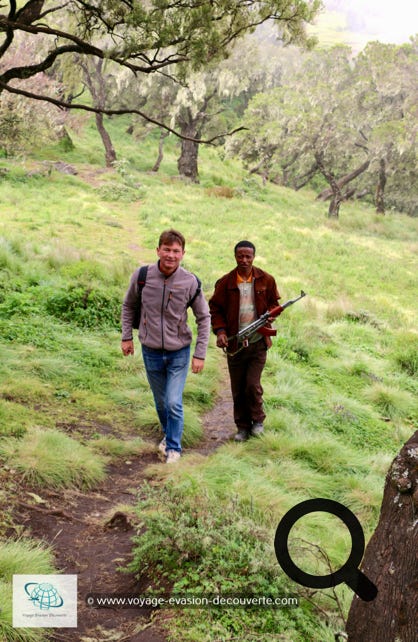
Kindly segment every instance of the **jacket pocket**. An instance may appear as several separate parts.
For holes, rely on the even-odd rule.
[[[262,286],[258,287],[256,287],[255,292],[256,305],[257,309],[263,309],[261,308],[267,309],[267,288]]]

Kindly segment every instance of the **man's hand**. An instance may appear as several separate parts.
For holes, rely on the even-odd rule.
[[[222,331],[217,334],[216,346],[221,348],[226,347],[228,346],[228,342],[227,337],[227,333]]]
[[[196,374],[202,372],[202,371],[204,367],[204,359],[201,359],[194,357],[192,359],[192,372]]]
[[[282,309],[278,309],[280,310],[273,316],[268,317],[268,322],[270,323],[274,322],[277,318],[281,314],[283,310]],[[278,305],[276,309],[280,307]]]
[[[128,340],[126,341],[122,341],[121,344],[121,348],[124,356],[133,355],[134,355],[134,344],[133,340]]]

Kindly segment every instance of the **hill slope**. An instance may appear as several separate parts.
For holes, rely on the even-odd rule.
[[[3,537],[22,533],[12,514],[20,484],[29,481],[36,488],[93,488],[105,476],[107,463],[121,454],[150,449],[134,438],[157,439],[159,431],[140,357],[125,361],[119,352],[119,306],[131,272],[137,265],[153,261],[159,232],[171,226],[182,230],[187,240],[184,266],[200,276],[206,296],[210,296],[216,278],[234,266],[233,245],[244,237],[256,244],[256,263],[275,275],[284,301],[304,289],[309,296],[281,316],[263,380],[267,416],[265,437],[242,445],[226,444],[208,458],[186,452],[202,438],[200,416],[213,402],[216,391],[228,384],[220,373],[223,356],[211,342],[206,369],[201,377],[189,377],[186,390],[185,457],[173,471],[157,463],[148,470],[152,480],[165,482],[142,489],[138,517],[148,531],[136,542],[134,571],[149,572],[174,586],[174,592],[241,594],[296,594],[301,600],[299,609],[183,609],[168,625],[173,639],[196,640],[241,639],[334,640],[334,631],[341,628],[352,593],[341,586],[314,596],[285,577],[274,558],[273,538],[280,516],[298,502],[311,497],[327,497],[342,502],[357,515],[368,537],[376,524],[386,469],[416,422],[417,335],[414,327],[417,221],[395,213],[383,218],[357,203],[343,205],[339,222],[326,220],[324,205],[316,203],[312,192],[297,193],[250,179],[235,161],[222,160],[216,149],[201,149],[200,185],[187,185],[176,179],[176,142],[171,140],[159,174],[149,174],[158,145],[153,138],[137,143],[123,133],[123,121],[109,121],[120,159],[116,171],[103,171],[100,144],[92,124],[74,137],[75,150],[64,155],[58,148],[44,148],[23,162],[10,163],[0,185],[2,208],[0,256],[0,332],[1,336],[0,455],[3,464],[1,501],[4,512],[1,528]],[[334,570],[345,561],[350,542],[343,524],[323,515],[301,520],[294,534],[293,554],[305,571],[329,573],[319,550],[325,551]],[[77,170],[77,175],[62,174],[52,163],[63,160]],[[8,640],[17,639],[6,623]],[[8,580],[2,590],[8,595]]]

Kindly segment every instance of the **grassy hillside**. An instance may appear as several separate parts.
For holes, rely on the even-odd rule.
[[[122,452],[148,450],[147,439],[158,437],[157,421],[140,356],[123,360],[119,346],[119,307],[131,272],[139,264],[154,261],[156,241],[162,229],[175,226],[187,236],[184,266],[200,276],[206,296],[210,296],[215,279],[234,266],[233,245],[245,237],[257,246],[256,264],[274,274],[284,301],[304,289],[309,296],[281,316],[263,380],[267,413],[265,436],[241,445],[229,443],[207,458],[186,452],[202,438],[200,419],[225,381],[219,375],[224,357],[212,340],[204,374],[188,379],[186,395],[185,455],[178,467],[168,469],[156,463],[149,476],[164,483],[144,488],[139,513],[148,533],[137,541],[134,568],[171,581],[177,592],[300,595],[300,608],[181,610],[170,624],[172,640],[245,640],[331,641],[342,623],[353,593],[342,586],[313,596],[284,576],[274,557],[273,536],[282,514],[301,500],[324,496],[344,503],[359,517],[368,538],[376,525],[386,469],[404,441],[411,435],[417,414],[417,338],[414,321],[418,221],[393,213],[383,218],[358,203],[343,205],[339,221],[328,221],[324,205],[316,203],[310,191],[296,193],[249,178],[238,164],[222,157],[215,148],[201,149],[200,185],[186,185],[176,178],[177,143],[171,139],[159,174],[149,174],[157,152],[157,139],[137,142],[124,133],[126,122],[113,120],[108,122],[119,157],[116,170],[103,170],[103,152],[93,125],[88,122],[80,134],[72,133],[75,149],[67,153],[57,146],[34,151],[32,157],[2,165],[10,171],[1,177],[0,272],[0,433],[2,537],[21,534],[12,514],[20,484],[92,487],[104,477],[107,462]],[[347,559],[350,541],[344,525],[335,518],[314,514],[301,520],[292,532],[292,555],[306,572],[329,573],[320,552],[325,551],[334,570]],[[16,640],[5,611],[0,612],[0,630],[6,640]],[[77,169],[77,175],[62,174],[52,164],[61,160]],[[25,572],[38,572],[38,558],[29,566],[23,553],[20,561]],[[3,567],[0,541],[0,574],[7,594],[10,579]]]

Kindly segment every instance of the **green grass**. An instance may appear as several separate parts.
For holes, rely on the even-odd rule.
[[[186,185],[175,176],[179,142],[170,137],[166,143],[164,160],[158,175],[149,173],[157,154],[158,136],[138,142],[125,134],[127,119],[107,121],[120,161],[119,171],[103,170],[103,152],[92,122],[72,137],[76,147],[67,154],[52,144],[13,164],[0,185],[3,218],[0,227],[0,459],[19,479],[27,479],[36,487],[43,484],[93,486],[103,477],[105,460],[147,451],[161,435],[137,342],[135,358],[123,359],[119,347],[119,307],[130,275],[137,265],[154,261],[157,240],[162,228],[177,227],[186,235],[185,267],[200,275],[205,295],[209,297],[216,279],[234,266],[233,245],[244,237],[256,244],[256,264],[274,274],[284,301],[304,289],[308,296],[277,319],[277,331],[263,377],[267,415],[265,436],[241,445],[228,443],[207,458],[189,452],[202,438],[201,414],[212,405],[217,389],[225,385],[222,353],[211,343],[204,373],[188,377],[185,393],[185,455],[178,466],[169,470],[156,463],[149,472],[157,487],[141,489],[145,501],[152,499],[153,511],[142,514],[150,533],[170,527],[173,538],[197,535],[182,529],[196,513],[202,517],[198,527],[216,543],[216,551],[199,549],[199,556],[178,568],[168,552],[159,572],[163,578],[199,588],[205,564],[222,564],[222,575],[240,581],[234,555],[239,537],[244,537],[246,554],[260,585],[273,573],[281,589],[297,593],[302,590],[282,574],[271,550],[276,526],[286,510],[308,497],[326,497],[341,501],[357,514],[368,538],[376,527],[386,471],[417,420],[417,353],[415,281],[418,220],[395,213],[382,217],[357,202],[343,204],[338,222],[326,219],[326,209],[308,189],[295,192],[250,178],[233,159],[222,161],[218,148],[200,149],[200,184]],[[267,614],[268,625],[260,621],[265,613],[214,610],[181,612],[169,624],[172,640],[212,640],[234,638],[249,642],[261,631],[268,641],[274,633],[290,641],[331,641],[343,625],[340,611],[325,592],[288,613]],[[323,563],[312,553],[324,549],[336,567],[347,558],[347,540],[343,523],[328,523],[321,517],[318,521],[300,520],[294,549],[308,565]],[[54,170],[43,176],[28,176],[27,170],[47,161],[63,160],[77,167],[77,176],[65,176]],[[136,571],[153,563],[152,537],[135,551]],[[169,482],[180,512],[167,517],[166,486]],[[343,586],[335,589],[346,615],[352,595]],[[251,528],[255,536],[252,554],[247,538]],[[177,544],[186,555],[190,538]],[[7,494],[0,495],[7,512]]]
[[[103,460],[93,454],[89,448],[60,432],[56,430],[42,430],[38,428],[33,428],[20,439],[4,439],[0,444],[0,455],[6,462],[8,466],[21,473],[23,478],[41,487],[54,487],[71,486],[92,487],[102,480],[105,475]]]
[[[18,629],[12,627],[12,586],[14,574],[47,574],[56,573],[52,551],[37,543],[32,542],[26,539],[22,539],[18,541],[0,541],[0,636],[3,642],[44,642],[49,637],[45,629],[36,629],[32,628]]]

